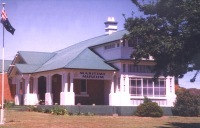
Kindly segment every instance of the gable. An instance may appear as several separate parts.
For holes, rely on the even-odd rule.
[[[105,62],[105,61],[89,49],[87,47],[85,50],[80,53],[77,57],[64,67],[66,68],[87,69],[105,70],[117,70],[106,63]]]

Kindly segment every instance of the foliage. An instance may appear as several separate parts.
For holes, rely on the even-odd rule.
[[[51,109],[51,113],[57,115],[64,115],[68,114],[68,113],[67,109],[62,106],[56,105]]]
[[[163,111],[159,105],[158,107],[158,104],[154,102],[152,102],[149,100],[147,99],[149,98],[145,98],[144,101],[144,103],[139,105],[137,108],[136,113],[137,116],[148,117],[162,117],[163,115]]]
[[[146,97],[144,97],[144,103],[152,102],[151,99],[150,99]]]
[[[200,93],[196,91],[189,89],[191,90],[181,91],[177,92],[177,98],[175,104],[175,105],[172,109],[173,115],[184,116],[198,116],[200,113],[199,106],[200,108]]]
[[[79,113],[68,113],[72,116],[94,116],[95,114],[91,112],[83,113],[77,112]]]
[[[14,102],[13,101],[9,101],[5,100],[4,104],[4,108],[10,108],[14,106]]]
[[[35,105],[30,105],[27,107],[28,111],[40,112],[45,113],[49,113],[51,112],[47,109],[41,107],[33,106]]]
[[[187,89],[183,87],[178,86],[180,85],[175,85],[175,94],[176,94],[186,91]]]
[[[136,42],[135,51],[131,54],[131,58],[133,58],[135,63],[140,62],[142,58],[148,59],[151,55],[155,60],[155,65],[152,71],[155,72],[155,79],[161,75],[168,76],[183,77],[183,75],[189,71],[196,70],[197,72],[191,80],[191,82],[195,81],[196,76],[199,72],[200,66],[200,42],[199,44],[200,36],[200,1],[198,0],[150,0],[142,2],[138,0],[132,0],[133,3],[138,7],[139,11],[144,12],[144,17],[133,17],[125,18],[125,29],[129,31],[129,34],[124,36],[127,40],[134,40],[139,38],[140,40]]]
[[[81,115],[86,116],[93,116],[96,114],[89,112],[85,113],[77,112],[79,113],[74,113],[68,112],[68,111],[64,106],[56,105],[52,108],[48,108],[40,107],[32,105],[29,105],[27,108],[28,111],[38,112],[45,113],[50,113],[56,115],[69,115],[74,116],[72,115],[83,116]]]

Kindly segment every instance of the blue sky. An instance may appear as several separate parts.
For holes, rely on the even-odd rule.
[[[12,35],[5,30],[5,59],[9,59],[12,60],[18,51],[30,51],[53,52],[59,50],[71,45],[90,38],[102,35],[105,33],[105,27],[104,23],[109,16],[115,17],[115,19],[118,23],[118,30],[123,30],[125,20],[122,14],[126,14],[126,16],[130,18],[132,11],[136,14],[133,16],[142,16],[142,13],[138,12],[136,7],[132,4],[131,0],[0,0],[2,4],[4,1],[6,4],[5,8],[9,19],[12,25],[16,30],[14,35]],[[193,75],[187,74],[184,78],[180,80],[180,85],[186,87],[193,87],[200,88],[200,78],[198,77],[195,83],[190,83],[189,78]],[[0,27],[0,42],[2,42],[2,27]],[[0,58],[2,58],[2,53],[0,53]]]
[[[104,22],[106,21],[109,16],[113,16],[118,23],[118,30],[122,30],[125,18],[122,15],[123,13],[130,17],[132,11],[137,9],[132,3],[131,0],[1,0],[1,4],[3,2],[7,3],[5,8],[9,19],[12,25],[16,30],[14,36],[7,32],[5,34],[5,59],[12,59],[18,51],[38,51],[51,52],[62,49],[68,46],[93,37],[103,35],[105,32],[104,28],[105,28]],[[2,35],[2,31],[0,29],[0,35]],[[140,14],[136,13],[137,17]]]

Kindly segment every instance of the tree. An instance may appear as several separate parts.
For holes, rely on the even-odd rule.
[[[154,58],[155,64],[153,70],[155,78],[159,77],[160,75],[169,76],[173,76],[181,78],[186,73],[190,71],[196,70],[197,72],[191,80],[193,82],[198,74],[200,69],[200,7],[200,0],[149,0],[148,2],[139,0],[132,0],[133,3],[138,7],[139,11],[144,12],[144,17],[133,17],[126,18],[124,14],[125,19],[125,23],[124,25],[125,29],[129,31],[129,33],[123,37],[128,40],[132,40],[139,39],[136,44],[134,52],[131,55],[135,63],[140,62],[142,58],[149,59],[150,55]]]
[[[180,90],[177,92],[177,96],[175,104],[173,108],[172,107],[172,111],[173,115],[180,116],[199,116],[200,112],[199,105],[200,107],[200,90],[194,89],[188,89],[190,90],[186,90],[184,91]]]

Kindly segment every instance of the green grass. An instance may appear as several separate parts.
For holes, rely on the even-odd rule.
[[[5,123],[4,125],[0,125],[0,128],[200,128],[200,117],[180,117],[166,116],[159,118],[142,117],[130,116],[77,116],[67,116],[69,115],[60,116],[42,113],[35,112],[21,111],[5,110]]]

